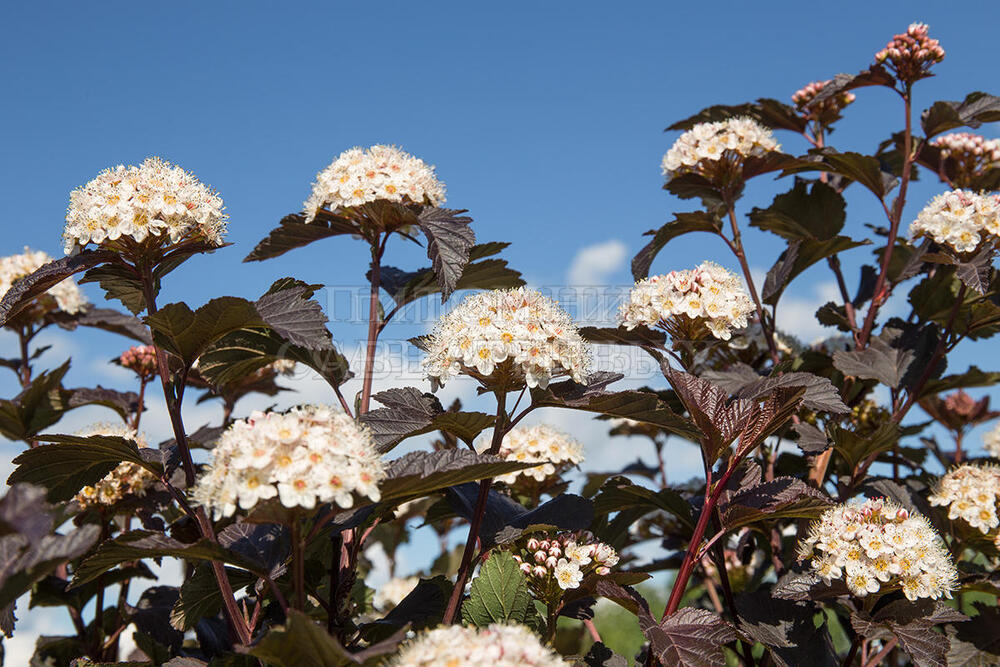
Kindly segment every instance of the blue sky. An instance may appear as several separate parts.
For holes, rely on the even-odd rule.
[[[171,276],[161,301],[185,299],[194,305],[223,294],[255,297],[284,274],[328,285],[358,285],[368,258],[364,246],[345,239],[326,241],[260,265],[239,261],[285,214],[299,209],[315,174],[345,148],[391,142],[435,165],[448,187],[448,206],[469,209],[479,239],[513,241],[505,256],[536,286],[571,282],[629,283],[628,259],[644,244],[641,233],[692,207],[663,193],[659,160],[676,135],[663,133],[664,126],[711,104],[740,102],[764,96],[785,100],[806,82],[865,68],[877,50],[914,20],[927,22],[948,53],[935,78],[918,85],[916,109],[980,89],[996,93],[995,29],[998,12],[984,3],[891,2],[839,4],[825,12],[814,3],[492,3],[304,3],[222,2],[9,4],[0,27],[0,77],[5,95],[0,110],[0,209],[6,254],[28,245],[57,255],[68,193],[106,167],[158,155],[181,164],[221,192],[231,218],[228,249],[191,261]],[[869,151],[903,122],[900,104],[888,91],[864,88],[833,140],[842,149]],[[55,366],[70,352],[78,354],[70,384],[125,381],[103,362],[122,348],[122,340],[98,333],[59,334],[46,361]],[[801,323],[826,299],[831,278],[819,270],[806,274],[807,287],[789,292],[783,321],[808,339],[817,329]],[[709,257],[736,268],[718,241],[697,234],[671,244],[658,258],[653,271],[685,268]],[[864,237],[862,222],[881,222],[881,212],[863,193],[849,195],[849,233]],[[773,240],[750,229],[747,238],[753,268],[763,275],[781,249]],[[789,184],[757,180],[741,211],[766,203]],[[927,177],[913,189],[907,221],[942,187]],[[386,261],[411,269],[426,264],[419,249],[396,245]],[[333,332],[348,348],[363,334],[361,327],[339,322]],[[952,367],[965,366],[987,348],[965,346]],[[779,135],[788,152],[804,151],[801,139]],[[844,261],[849,268],[868,258],[863,248]],[[209,412],[191,415],[192,428]]]

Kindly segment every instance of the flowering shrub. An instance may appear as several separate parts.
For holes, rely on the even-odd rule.
[[[249,665],[625,665],[723,665],[999,665],[1000,473],[1000,427],[985,427],[982,460],[969,434],[1000,416],[977,392],[1000,382],[1000,372],[957,365],[953,350],[1000,333],[1000,278],[993,266],[1000,236],[1000,170],[997,141],[955,130],[1000,120],[1000,99],[982,92],[932,105],[915,119],[913,90],[945,56],[926,25],[914,24],[879,51],[865,70],[808,83],[789,98],[708,107],[668,128],[680,132],[663,159],[664,188],[688,208],[652,232],[632,263],[634,283],[613,327],[577,320],[498,257],[507,243],[478,240],[465,210],[443,209],[445,186],[427,163],[394,147],[350,148],[318,175],[304,210],[288,214],[245,258],[257,263],[320,241],[359,251],[368,263],[365,354],[354,365],[340,352],[312,284],[282,275],[256,300],[221,295],[200,306],[161,302],[160,287],[194,255],[225,251],[223,200],[188,172],[156,158],[107,170],[70,195],[61,260],[30,251],[0,260],[0,322],[18,348],[0,364],[16,373],[20,393],[0,402],[0,434],[23,445],[0,503],[0,630],[10,637],[27,607],[64,605],[75,634],[40,637],[32,664]],[[130,387],[71,388],[63,383],[70,363],[46,368],[38,335],[51,327],[95,327],[130,339],[112,352]],[[415,385],[373,390],[378,343],[402,310],[429,296],[449,305],[429,335],[414,339],[426,377]],[[905,112],[873,154],[831,144],[832,132],[873,86],[895,93]],[[814,315],[831,336],[811,342],[777,329],[785,292],[803,276],[827,271],[837,291]],[[321,377],[329,404],[244,412],[244,396],[277,396],[292,370]],[[590,351],[599,345],[623,346],[652,360],[658,380],[628,390]],[[528,425],[544,411],[553,424],[595,418],[608,436],[585,445],[611,453],[617,469],[575,471],[586,455],[584,444],[546,424]],[[723,254],[689,269],[653,266],[669,242],[695,231],[719,241]],[[60,420],[81,405],[110,410],[121,422],[67,435]],[[193,430],[184,409],[193,392],[222,408],[220,420]],[[397,248],[413,240],[425,247],[429,266],[405,270],[386,263]],[[783,249],[773,258],[749,257],[743,238],[749,233],[773,235]],[[149,415],[170,424],[172,438],[154,445],[138,434]],[[748,207],[743,197],[763,182],[783,189],[768,206]],[[181,561],[181,582],[155,581],[150,562]],[[939,192],[921,211],[908,189],[918,175]],[[678,480],[676,462],[687,453],[702,464],[697,479]],[[113,307],[88,303],[73,278],[102,289]],[[849,211],[848,200],[870,197],[885,220]],[[614,640],[623,630],[642,638],[638,656]],[[463,398],[444,406],[435,392],[446,383]],[[357,396],[344,395],[351,377],[359,381]],[[126,631],[138,648],[123,656]],[[750,269],[770,263],[763,281]]]

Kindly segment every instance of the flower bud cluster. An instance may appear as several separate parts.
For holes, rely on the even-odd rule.
[[[377,502],[380,498],[378,484],[385,476],[384,468],[369,431],[345,414],[326,406],[300,406],[283,414],[254,411],[248,419],[235,421],[220,438],[211,453],[212,459],[194,488],[194,499],[212,510],[216,518],[232,515],[238,506],[247,511],[261,501],[276,497],[283,507],[312,509],[319,503],[335,503],[344,508],[354,505],[353,494]]]
[[[1000,493],[1000,467],[990,464],[977,465],[965,464],[954,468],[941,478],[929,499],[931,505],[948,507],[948,516],[950,520],[961,519],[985,535],[1000,524],[997,514],[997,504]]]
[[[72,278],[68,278],[47,289],[46,293],[37,298],[36,316],[40,317],[50,312],[59,311],[72,315],[80,312],[86,308],[88,301]],[[0,258],[0,299],[6,294],[15,282],[29,275],[53,260],[48,254],[42,251],[32,251],[26,246],[23,253]]]
[[[826,511],[810,528],[808,536],[800,543],[799,558],[810,558],[813,571],[828,584],[834,579],[844,578],[849,591],[859,597],[900,588],[908,599],[950,597],[957,584],[957,571],[942,540],[925,517],[907,510],[887,499],[878,498],[859,503],[841,504]]]
[[[303,204],[307,222],[314,220],[319,210],[325,208],[334,212],[343,207],[353,207],[379,200],[418,204],[439,205],[445,201],[445,186],[437,179],[432,166],[394,146],[376,145],[366,149],[355,147],[344,152],[326,168],[317,174],[311,197]]]
[[[780,145],[775,141],[772,131],[750,118],[729,118],[723,121],[697,124],[690,130],[682,134],[664,156],[661,167],[665,177],[669,180],[683,173],[696,172],[710,178],[724,159],[740,162],[747,157],[764,155],[769,152],[780,151]]]
[[[112,506],[127,496],[142,496],[148,487],[157,481],[157,477],[144,468],[132,462],[122,462],[93,486],[84,486],[74,498],[83,510],[98,506]],[[143,436],[125,425],[109,423],[98,423],[90,426],[76,434],[83,437],[98,436],[116,436],[135,441],[139,448],[145,448],[148,444]]]
[[[821,123],[828,123],[837,119],[844,108],[855,101],[856,97],[853,93],[846,91],[838,93],[818,102],[814,101],[818,94],[829,84],[830,80],[812,82],[795,92],[791,98],[797,109],[807,119],[817,121]]]
[[[516,381],[529,387],[546,387],[553,377],[568,375],[578,382],[584,382],[589,364],[589,350],[569,315],[554,301],[533,290],[521,287],[512,289],[487,291],[468,296],[459,306],[442,317],[427,343],[428,356],[423,360],[423,366],[432,381],[443,385],[450,378],[461,373],[466,373],[485,381],[502,365],[504,371],[513,375]]]
[[[181,168],[156,157],[150,157],[138,167],[120,165],[101,172],[96,178],[71,193],[64,233],[65,250],[68,254],[91,243],[99,245],[125,237],[141,243],[151,236],[169,236],[171,244],[186,239],[201,239],[213,245],[221,245],[228,217],[223,213],[223,200],[193,175]]]
[[[938,40],[930,38],[928,25],[920,23],[912,23],[905,33],[895,35],[885,48],[878,52],[875,57],[877,63],[884,64],[896,73],[897,78],[903,82],[910,83],[927,76],[931,66],[943,60],[945,53]]]
[[[147,380],[153,377],[157,372],[157,364],[155,347],[151,345],[132,346],[119,357],[119,364],[125,368],[131,370],[143,380]]]
[[[995,244],[1000,238],[1000,195],[979,194],[966,190],[955,190],[936,196],[918,215],[917,219],[910,226],[910,238],[925,237],[931,238],[937,244],[949,246],[959,253],[969,253],[975,251],[984,240]]]
[[[568,664],[554,651],[543,644],[539,638],[525,626],[516,625],[492,624],[485,628],[456,625],[440,626],[417,636],[403,645],[398,655],[387,664],[391,667],[478,667],[486,665],[493,667],[562,667]]]
[[[980,135],[964,132],[946,134],[935,138],[929,143],[940,150],[940,156],[942,160],[951,160],[954,168],[954,182],[960,185],[967,183],[992,168],[1000,167],[1000,139],[987,139]]]
[[[747,327],[749,315],[755,311],[754,305],[738,276],[715,263],[707,261],[692,270],[673,271],[665,275],[653,276],[639,281],[631,291],[627,302],[622,305],[619,315],[620,323],[629,331],[640,325],[651,327],[659,326],[669,331],[676,328],[688,329],[682,325],[692,322],[704,324],[714,337],[724,340],[730,340],[733,330]]]
[[[528,580],[529,586],[539,598],[545,600],[554,594],[557,598],[563,590],[578,588],[585,577],[591,574],[606,576],[619,561],[619,556],[614,548],[595,539],[587,533],[561,533],[549,538],[531,537],[516,544],[513,548],[513,557]]]
[[[516,427],[505,435],[498,455],[510,461],[527,462],[538,462],[542,465],[513,472],[498,476],[496,480],[511,486],[520,478],[530,478],[538,482],[544,482],[558,476],[571,467],[582,463],[585,457],[582,443],[563,432],[548,425],[542,424],[528,427]],[[484,441],[478,449],[482,452],[488,450],[490,444]]]

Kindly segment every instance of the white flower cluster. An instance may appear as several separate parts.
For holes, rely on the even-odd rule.
[[[984,534],[1000,525],[997,515],[997,502],[1000,495],[1000,467],[991,464],[977,465],[965,464],[955,468],[940,479],[933,494],[929,496],[930,503],[935,506],[945,506],[949,508],[948,516],[950,520],[961,519]]]
[[[521,477],[531,478],[537,482],[543,482],[571,467],[582,463],[584,459],[584,448],[581,443],[567,434],[548,425],[541,424],[535,426],[514,428],[503,437],[499,455],[509,461],[528,462],[538,462],[542,465],[501,475],[494,479],[511,486]],[[489,449],[489,442],[484,442],[478,449],[483,452]]]
[[[375,591],[372,602],[375,609],[383,613],[387,613],[395,607],[411,592],[415,589],[419,582],[419,577],[407,577],[405,578],[393,578],[383,584]]]
[[[682,134],[664,156],[661,167],[664,175],[668,180],[680,174],[690,172],[711,172],[713,164],[723,160],[728,155],[738,159],[754,156],[761,156],[769,152],[780,151],[780,147],[771,131],[750,118],[731,118],[723,121],[697,124],[690,130]]]
[[[957,175],[974,176],[994,167],[1000,167],[1000,139],[987,139],[980,135],[963,132],[946,134],[935,138],[930,142],[932,146],[939,148],[942,159],[952,159],[955,163]]]
[[[450,378],[463,372],[485,378],[491,376],[500,364],[507,364],[519,382],[522,378],[528,387],[546,387],[553,377],[568,375],[577,382],[584,383],[589,363],[589,350],[569,315],[555,302],[536,291],[521,287],[507,290],[493,290],[468,296],[459,306],[442,317],[428,341],[428,355],[423,362],[424,369],[433,382],[443,384]]]
[[[26,246],[23,253],[0,258],[0,299],[5,295],[15,282],[27,276],[53,260],[48,254],[42,251],[32,251]],[[44,311],[59,310],[68,314],[77,314],[86,308],[88,301],[72,278],[67,278],[48,289],[46,293],[37,300]]]
[[[595,539],[587,533],[562,533],[547,539],[530,538],[514,547],[513,557],[528,580],[529,585],[539,598],[546,599],[563,590],[578,588],[584,577],[592,573],[602,576],[606,576],[619,561],[619,556],[614,548]]]
[[[214,245],[221,245],[226,228],[227,215],[223,211],[223,202],[219,195],[182,168],[156,157],[150,157],[138,167],[120,165],[101,172],[96,178],[71,193],[64,233],[65,250],[67,254],[90,243],[100,244],[126,237],[140,243],[149,237],[167,235],[173,244],[187,238],[200,238]]]
[[[799,558],[811,558],[813,571],[828,584],[833,579],[844,578],[849,591],[860,597],[899,587],[908,599],[950,597],[957,584],[957,571],[942,540],[926,518],[919,514],[912,514],[892,501],[878,498],[859,503],[842,504],[828,510],[810,528],[809,534],[799,545]]]
[[[312,509],[319,503],[333,502],[346,509],[354,504],[352,493],[376,501],[380,499],[379,483],[385,476],[383,465],[368,430],[343,413],[326,406],[299,406],[283,414],[254,411],[248,419],[236,421],[220,436],[207,469],[199,479],[194,490],[194,500],[211,509],[216,518],[233,515],[237,507],[248,510],[261,501],[276,497],[284,507]]]
[[[651,327],[659,325],[669,329],[673,320],[686,318],[703,322],[714,337],[724,340],[730,340],[733,330],[747,327],[749,315],[754,312],[754,305],[738,276],[715,263],[707,261],[692,270],[673,271],[665,275],[652,276],[636,283],[629,296],[629,300],[622,305],[619,316],[620,322],[629,331],[640,325]]]
[[[537,636],[525,626],[516,625],[493,624],[484,629],[458,625],[440,626],[418,636],[404,645],[397,657],[389,663],[392,667],[481,667],[485,665],[492,667],[563,667],[568,664],[551,649],[545,646]]]
[[[445,186],[437,179],[433,167],[394,146],[376,145],[366,149],[355,147],[344,152],[326,168],[317,174],[311,196],[303,205],[307,222],[312,221],[320,209],[326,207],[333,212],[342,207],[352,207],[378,200],[432,205],[437,206],[445,201]]]
[[[949,246],[959,253],[974,252],[985,238],[995,243],[1000,235],[1000,195],[979,194],[966,190],[954,190],[937,196],[918,214],[917,218],[910,226],[909,234],[912,239],[923,236],[930,238],[936,243]]]
[[[995,458],[1000,458],[1000,422],[983,436],[983,441],[984,449],[987,454]]]
[[[93,486],[84,486],[74,498],[82,509],[98,506],[112,506],[128,495],[139,496],[143,495],[147,488],[157,480],[156,476],[144,468],[132,462],[122,462]],[[120,437],[135,441],[140,448],[145,448],[148,444],[143,436],[125,425],[109,423],[98,423],[78,432],[77,435],[84,437],[99,435]]]

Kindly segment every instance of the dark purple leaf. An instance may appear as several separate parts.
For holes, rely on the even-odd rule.
[[[428,239],[427,255],[432,264],[442,295],[442,303],[446,300],[456,288],[470,257],[470,252],[475,243],[475,234],[469,225],[471,218],[459,215],[466,211],[428,207],[424,207],[418,216],[420,228]]]

